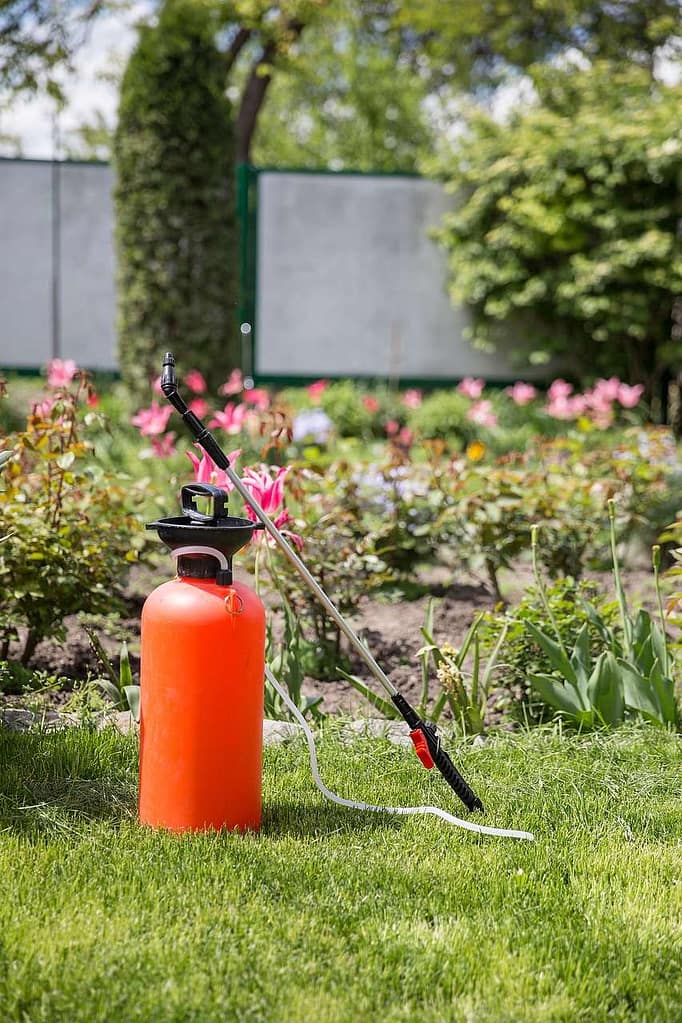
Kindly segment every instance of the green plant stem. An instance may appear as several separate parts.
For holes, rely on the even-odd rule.
[[[660,545],[655,545],[652,550],[652,560],[656,598],[663,642],[664,656],[664,662],[661,666],[664,675],[669,678],[670,666],[670,662],[668,652],[665,615],[664,614],[660,580]]]
[[[544,584],[539,568],[537,557],[537,544],[538,526],[534,524],[531,528],[531,550],[533,574],[541,601],[545,612],[552,626],[558,643],[564,655],[568,658],[568,653],[560,633],[557,622],[548,600]]]
[[[623,631],[624,657],[629,660],[632,656],[632,627],[628,612],[626,599],[621,577],[616,541],[615,520],[615,502],[611,498],[608,503],[610,543],[612,558],[613,577],[617,600],[619,607]]]

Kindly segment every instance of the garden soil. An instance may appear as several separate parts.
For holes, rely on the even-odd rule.
[[[421,697],[421,675],[417,652],[425,644],[421,631],[431,596],[435,597],[434,620],[434,638],[439,643],[460,644],[476,613],[495,609],[495,599],[485,584],[473,577],[450,582],[434,574],[429,594],[415,600],[387,603],[369,599],[363,600],[350,620],[377,660],[400,691],[411,701]],[[85,633],[77,617],[65,619],[66,636],[63,642],[48,640],[40,642],[30,666],[49,675],[61,676],[70,680],[64,687],[50,692],[46,698],[51,705],[58,706],[69,701],[74,682],[102,673]],[[97,631],[105,647],[115,664],[122,639],[127,639],[133,672],[139,673],[139,632],[140,616],[145,597],[157,584],[168,578],[165,564],[159,569],[140,568],[133,571],[126,595],[125,612],[110,635]],[[323,696],[323,710],[329,713],[376,716],[376,712],[344,679],[323,681],[307,677],[303,688],[306,696]],[[634,604],[640,601],[650,607],[652,603],[651,573],[647,566],[639,565],[625,574],[626,588]],[[516,602],[531,581],[529,569],[502,577],[502,591],[511,603]],[[360,659],[351,660],[352,671],[380,695],[384,695]],[[498,717],[495,708],[510,698],[506,689],[490,693],[490,717]],[[590,573],[606,593],[612,592],[611,578],[608,573]],[[17,694],[0,696],[1,703],[17,706]],[[430,684],[432,698],[438,691],[438,682],[434,675]],[[243,582],[250,583],[248,576],[241,576]],[[18,656],[18,648],[11,653]]]

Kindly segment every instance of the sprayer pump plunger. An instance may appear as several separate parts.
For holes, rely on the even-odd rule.
[[[389,696],[399,712],[410,728],[410,734],[418,757],[427,769],[436,768],[469,810],[483,811],[483,804],[459,772],[441,745],[439,734],[433,725],[425,721],[399,692],[296,553],[289,545],[271,519],[254,498],[231,467],[227,456],[204,424],[189,408],[178,392],[175,370],[175,357],[168,351],[164,356],[161,377],[161,388],[165,396],[182,417],[197,442],[226,475],[245,502],[254,512],[264,527],[346,637],[354,649]]]

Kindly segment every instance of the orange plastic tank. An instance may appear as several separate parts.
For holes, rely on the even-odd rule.
[[[265,631],[265,612],[260,599],[248,586],[231,581],[231,559],[228,570],[220,570],[220,546],[227,553],[240,527],[243,535],[239,547],[250,538],[254,525],[244,520],[224,518],[225,529],[219,538],[201,533],[201,552],[182,554],[178,561],[179,577],[156,588],[146,600],[142,615],[141,679],[141,729],[139,815],[141,823],[174,831],[217,829],[257,830],[261,819],[262,738]],[[201,526],[175,518],[151,524],[176,554],[191,550]],[[229,533],[229,522],[242,524]],[[214,558],[208,551],[217,546]]]

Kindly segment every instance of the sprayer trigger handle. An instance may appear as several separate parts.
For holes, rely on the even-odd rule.
[[[425,768],[429,770],[433,768],[435,764],[430,752],[425,735],[421,729],[415,729],[409,733],[411,739],[413,743],[415,750],[417,756]]]

